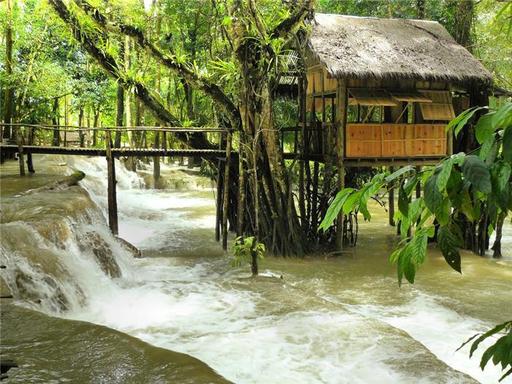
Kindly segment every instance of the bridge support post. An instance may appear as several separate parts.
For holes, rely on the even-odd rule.
[[[223,203],[222,210],[223,208],[222,221],[222,246],[224,250],[227,250],[227,245],[228,229],[227,225],[228,217],[229,195],[229,180],[230,176],[231,154],[232,134],[228,131],[226,141],[226,156],[224,177],[223,194]]]
[[[109,130],[106,130],[106,149],[107,171],[108,183],[107,187],[108,207],[108,212],[109,226],[111,230],[114,235],[118,235],[118,215],[117,208],[116,187],[115,164],[115,159],[112,153],[111,149],[112,147],[111,134]]]
[[[222,206],[223,196],[222,192],[223,188],[223,175],[221,171],[222,167],[222,162],[219,160],[217,164],[218,168],[217,183],[216,209],[216,216],[215,235],[215,239],[218,243],[220,240],[221,227],[222,215]]]
[[[16,129],[16,138],[18,146],[18,152],[19,170],[20,176],[24,176],[25,174],[24,154],[23,143],[24,145],[23,140],[22,128],[23,127],[19,126]]]

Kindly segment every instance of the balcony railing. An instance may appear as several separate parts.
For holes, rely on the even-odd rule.
[[[410,124],[348,123],[346,131],[345,154],[345,158],[383,158],[442,157],[446,155],[450,149],[450,147],[444,124]]]

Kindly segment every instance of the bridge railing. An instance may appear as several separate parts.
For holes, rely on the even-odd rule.
[[[22,146],[76,147],[89,148],[107,148],[107,137],[111,137],[113,146],[140,148],[161,148],[165,149],[171,146],[175,146],[184,148],[184,144],[178,144],[176,135],[207,134],[208,141],[221,144],[226,138],[229,130],[217,127],[184,127],[162,126],[113,126],[91,127],[68,125],[34,124],[19,123],[0,123],[2,144],[15,144]]]

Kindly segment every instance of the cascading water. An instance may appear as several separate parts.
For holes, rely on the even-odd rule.
[[[393,268],[385,260],[394,240],[390,230],[378,222],[362,225],[360,243],[352,256],[326,260],[316,258],[300,260],[269,258],[264,261],[262,276],[252,280],[245,269],[232,269],[213,239],[214,201],[212,190],[180,191],[147,190],[140,177],[117,164],[120,236],[140,248],[145,258],[135,258],[130,250],[111,235],[105,222],[106,171],[102,159],[75,159],[67,164],[88,174],[81,184],[88,196],[78,188],[2,199],[2,264],[7,264],[6,280],[20,303],[58,317],[97,323],[133,335],[154,345],[190,354],[204,361],[229,380],[238,383],[408,383],[444,383],[495,382],[499,375],[498,368],[489,367],[482,373],[478,367],[478,357],[468,360],[467,349],[455,353],[456,348],[470,336],[512,316],[510,292],[512,275],[511,256],[499,263],[465,254],[462,277],[453,273],[435,253],[421,271],[416,286],[398,289]],[[163,174],[176,170],[164,167]]]

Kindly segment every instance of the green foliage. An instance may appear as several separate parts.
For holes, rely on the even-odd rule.
[[[459,347],[458,350],[459,350],[473,340],[470,350],[470,357],[472,357],[474,353],[483,341],[493,336],[502,335],[500,338],[483,353],[480,364],[482,371],[491,359],[494,365],[501,365],[501,369],[505,372],[502,376],[499,381],[503,381],[506,377],[512,374],[512,358],[511,354],[512,348],[512,321],[507,321],[496,326],[483,334],[477,334],[473,336]]]
[[[248,237],[237,237],[233,245],[233,253],[232,266],[239,267],[245,264],[251,263],[253,254],[255,254],[257,259],[260,260],[264,258],[266,250],[264,244],[258,241],[252,236]]]
[[[437,244],[448,265],[456,271],[461,273],[461,257],[459,250],[463,245],[463,235],[459,223],[462,218],[471,223],[475,223],[485,214],[488,218],[490,234],[496,227],[498,218],[503,215],[508,216],[512,208],[512,103],[508,103],[495,111],[490,111],[479,119],[476,126],[476,137],[480,146],[479,155],[459,153],[445,159],[435,166],[426,168],[418,174],[413,167],[405,167],[391,174],[379,174],[359,189],[348,188],[340,191],[329,208],[319,228],[325,230],[331,225],[340,212],[346,213],[362,211],[365,219],[370,219],[369,211],[365,213],[367,200],[384,188],[399,188],[398,212],[395,217],[400,223],[400,231],[402,239],[390,257],[390,261],[396,264],[399,285],[404,277],[409,283],[414,283],[417,270],[426,259],[428,240],[435,237],[437,227]],[[512,366],[512,337],[509,323],[488,332],[475,342],[472,352],[477,348],[480,341],[508,326],[509,334],[501,338],[483,354],[481,365],[482,369],[491,358],[495,364],[501,363],[503,369]],[[460,114],[448,126],[456,132],[460,132],[463,126],[477,110],[473,109]],[[420,178],[424,186],[423,195],[417,199],[413,195],[414,188]],[[504,376],[512,373],[512,368]]]

